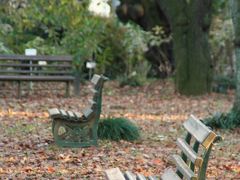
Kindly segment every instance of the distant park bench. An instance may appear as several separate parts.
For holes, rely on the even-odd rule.
[[[76,112],[68,111],[62,109],[54,108],[49,110],[49,114],[52,120],[52,131],[55,142],[58,146],[67,147],[86,147],[94,145],[96,146],[98,137],[97,136],[98,122],[100,117],[102,104],[102,90],[104,82],[108,79],[102,75],[95,74],[91,80],[93,87],[91,90],[93,94],[93,98],[90,101],[90,106],[81,111]]]
[[[17,92],[19,98],[21,95],[21,81],[47,81],[66,82],[66,96],[69,96],[70,91],[69,90],[70,86],[70,82],[74,82],[75,78],[72,71],[72,56],[42,56],[36,55],[38,56],[15,55],[0,55],[0,81],[16,81],[18,84],[18,88]]]
[[[181,155],[173,155],[172,157],[173,161],[176,166],[176,172],[172,168],[166,170],[163,174],[160,179],[163,180],[178,180],[182,179],[193,180],[206,180],[206,172],[209,158],[212,147],[214,142],[221,139],[221,137],[216,135],[213,131],[203,124],[202,122],[192,115],[183,125],[187,132],[185,139],[179,138],[177,140],[177,144],[181,151]],[[135,174],[129,171],[123,173],[117,168],[113,168],[105,171],[107,179],[110,180],[155,180],[159,179],[158,176],[154,176],[146,177],[141,174]]]

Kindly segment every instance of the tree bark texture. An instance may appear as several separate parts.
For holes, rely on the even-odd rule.
[[[234,30],[235,37],[234,42],[235,49],[236,63],[236,74],[237,82],[236,87],[237,87],[236,91],[235,100],[233,108],[233,111],[240,112],[240,1],[238,0],[231,0],[231,6],[232,18]]]
[[[176,63],[176,77],[175,82],[177,91],[182,94],[189,95],[200,95],[209,92],[211,88],[212,70],[212,66],[210,53],[208,39],[209,30],[211,22],[211,0],[157,0],[159,6],[165,13],[169,21],[171,28],[173,39],[173,49],[174,56]]]

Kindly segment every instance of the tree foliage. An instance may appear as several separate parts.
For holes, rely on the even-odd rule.
[[[0,16],[0,26],[9,27],[7,33],[1,29],[0,40],[0,44],[4,52],[22,54],[25,48],[36,48],[39,54],[51,55],[55,54],[70,54],[74,56],[74,69],[82,72],[86,71],[85,66],[86,61],[92,59],[93,53],[97,62],[97,67],[96,71],[99,73],[106,73],[109,77],[113,78],[123,74],[128,76],[135,70],[134,68],[144,60],[144,47],[147,46],[147,35],[138,27],[132,24],[124,25],[117,20],[115,16],[108,18],[104,18],[95,16],[88,11],[88,0],[77,1],[75,0],[40,0],[38,1],[31,1],[27,4],[23,6],[14,6],[7,1],[4,4],[5,7],[1,6],[0,12],[6,16]]]

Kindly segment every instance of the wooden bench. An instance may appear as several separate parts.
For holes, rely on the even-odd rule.
[[[187,130],[187,134],[184,139],[180,138],[177,139],[177,144],[181,151],[181,155],[173,155],[172,157],[173,161],[176,166],[176,171],[170,168],[165,171],[162,175],[160,179],[165,180],[178,180],[182,179],[193,180],[206,180],[206,172],[210,153],[214,142],[221,139],[221,137],[216,135],[213,131],[203,124],[202,122],[192,115],[191,115],[189,119],[185,123],[184,121],[183,127]],[[145,177],[140,174],[135,174],[128,171],[123,174],[118,168],[114,168],[105,171],[106,177],[109,180],[143,180],[147,179],[152,180],[159,179],[158,176]]]
[[[69,96],[69,90],[70,82],[73,82],[75,79],[72,69],[72,56],[36,56],[14,55],[0,55],[0,81],[16,81],[18,84],[18,97],[22,96],[21,95],[21,81],[51,81],[66,82],[66,96]]]
[[[97,75],[95,74],[91,81],[94,87],[91,91],[93,92],[93,98],[90,102],[90,106],[85,109],[81,112],[77,112],[67,111],[60,109],[55,108],[49,110],[49,114],[52,119],[52,131],[54,139],[57,145],[63,147],[86,147],[94,145],[96,146],[98,137],[97,135],[98,123],[100,116],[101,112],[102,100],[102,90],[104,82],[108,79],[102,75]]]

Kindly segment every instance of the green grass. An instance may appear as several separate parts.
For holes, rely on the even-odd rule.
[[[104,119],[100,120],[98,130],[98,135],[100,139],[106,139],[116,141],[122,140],[131,141],[138,140],[140,137],[140,132],[138,127],[133,123],[127,119],[121,118],[106,118],[108,119]]]

